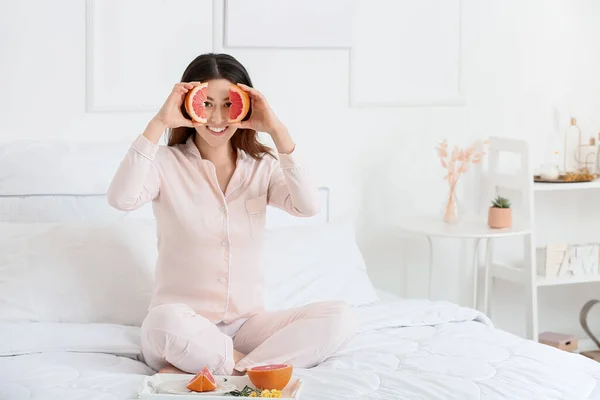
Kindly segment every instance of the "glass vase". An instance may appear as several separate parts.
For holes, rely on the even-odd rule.
[[[442,218],[445,224],[458,224],[460,216],[460,206],[459,201],[457,197],[455,189],[450,189],[444,201],[442,209]]]

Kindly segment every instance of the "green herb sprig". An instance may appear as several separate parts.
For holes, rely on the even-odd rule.
[[[237,397],[249,397],[251,393],[257,391],[251,387],[247,385],[240,391],[241,390],[236,390],[226,393],[229,395]]]

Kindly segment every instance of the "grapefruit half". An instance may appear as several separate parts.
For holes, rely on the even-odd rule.
[[[206,113],[206,109],[204,104],[207,98],[208,83],[201,83],[188,92],[185,102],[185,107],[187,112],[192,120],[199,123],[206,123],[208,118]]]
[[[193,377],[187,385],[187,389],[196,392],[207,392],[215,390],[217,386],[214,377],[206,366],[200,372]]]
[[[242,121],[246,116],[250,108],[250,99],[248,94],[242,89],[238,86],[230,83],[229,88],[229,99],[231,103],[229,110],[229,117],[228,124],[238,123]]]
[[[273,390],[271,389],[283,390],[290,380],[292,375],[293,369],[292,365],[284,364],[272,364],[274,365],[269,365],[254,367],[247,370],[247,374],[252,383],[259,389],[264,389]]]

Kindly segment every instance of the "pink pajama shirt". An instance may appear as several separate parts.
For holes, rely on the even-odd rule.
[[[266,313],[263,307],[263,279],[260,260],[267,204],[278,207],[297,217],[313,216],[319,212],[320,202],[318,191],[298,157],[296,148],[292,154],[279,154],[277,161],[268,155],[257,161],[239,149],[235,170],[224,194],[219,187],[214,165],[201,157],[192,137],[184,144],[173,146],[159,146],[140,135],[134,142],[122,161],[108,190],[109,205],[121,210],[134,210],[151,200],[157,222],[158,254],[155,276],[155,285],[149,312],[142,325],[142,352],[148,364],[157,370],[169,364],[192,374],[205,366],[218,374],[231,374],[234,370],[243,371],[253,365],[277,363],[289,363],[299,367],[315,366],[344,345],[354,332],[354,320],[350,308],[342,302],[321,302],[282,312]],[[233,348],[248,355],[235,366],[233,360]]]

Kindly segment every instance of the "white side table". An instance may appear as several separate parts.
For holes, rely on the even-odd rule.
[[[488,305],[489,273],[492,261],[492,239],[505,237],[526,235],[531,233],[531,228],[526,225],[520,225],[516,220],[511,228],[497,229],[492,229],[487,226],[487,220],[483,218],[468,218],[461,220],[456,224],[446,224],[440,215],[422,215],[402,219],[399,224],[400,228],[409,233],[418,234],[426,236],[429,246],[429,298],[431,298],[433,271],[433,245],[432,238],[442,238],[471,239],[475,240],[473,259],[473,299],[472,308],[477,309],[478,284],[478,250],[481,239],[486,240],[485,274],[484,289],[484,303],[483,312],[488,314]]]

